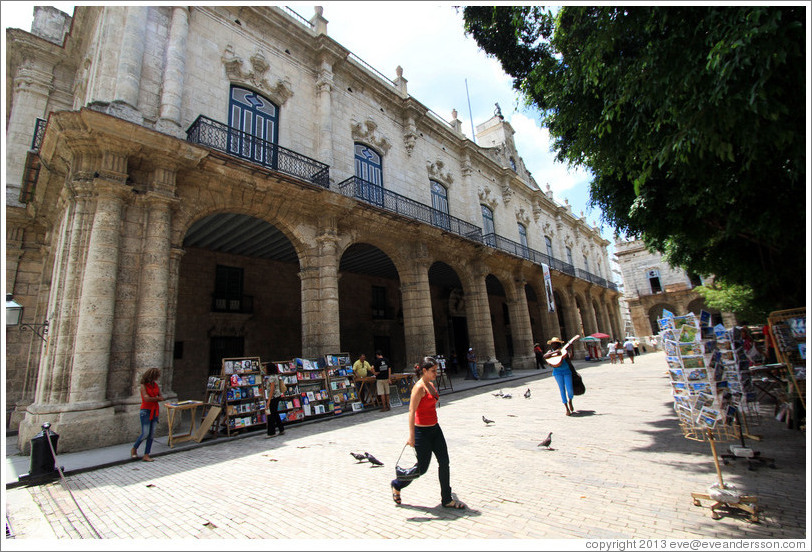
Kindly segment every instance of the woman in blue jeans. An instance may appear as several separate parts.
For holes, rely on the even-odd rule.
[[[142,460],[146,462],[150,462],[154,461],[149,455],[153,441],[155,428],[158,424],[159,406],[159,402],[164,401],[164,397],[161,395],[157,381],[160,377],[161,373],[158,368],[150,368],[142,376],[140,382],[140,392],[142,400],[140,412],[141,433],[137,439],[131,450],[131,458],[138,459],[137,450],[143,440],[146,440],[145,451]]]
[[[563,358],[561,362],[558,366],[554,366],[552,374],[558,385],[562,401],[565,406],[567,416],[570,416],[574,410],[572,402],[573,395],[572,368],[568,351],[566,349],[563,354]],[[558,355],[564,343],[559,337],[554,337],[547,342],[550,348],[544,355],[545,360],[553,355]]]

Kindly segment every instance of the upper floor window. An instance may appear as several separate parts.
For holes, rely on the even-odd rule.
[[[570,265],[574,266],[574,265],[571,248],[567,246],[565,250],[566,252],[567,261]]]
[[[220,265],[216,266],[212,311],[229,312],[248,312],[252,309],[251,298],[243,295],[243,283],[244,273],[243,268]]]
[[[265,98],[249,90],[232,85],[229,104],[229,127],[241,132],[229,133],[228,151],[232,153],[259,163],[275,166],[276,162],[275,149],[270,145],[278,143],[278,123],[279,115],[277,106]]]
[[[589,265],[588,257],[585,255],[584,254],[583,258],[585,270],[586,272],[590,272]]]
[[[488,207],[484,205],[481,205],[481,210],[483,221],[483,234],[485,239],[485,243],[491,246],[495,246],[495,240],[494,236],[495,232],[494,219],[493,211]]]
[[[509,161],[510,165],[512,169],[515,172],[517,170],[517,166],[514,158],[510,156]]]
[[[545,241],[547,253],[551,260],[554,257],[553,252],[552,240],[549,236],[545,236]]]
[[[688,273],[688,277],[692,287],[697,287],[703,285],[703,283],[702,278],[698,275],[694,273]]]
[[[526,227],[522,224],[518,222],[518,231],[520,242],[523,248],[528,248],[527,232]]]
[[[359,190],[361,198],[374,204],[383,205],[383,194],[382,161],[381,156],[376,151],[365,145],[360,143],[355,143],[355,155],[354,159],[355,175],[359,180]]]
[[[649,281],[652,293],[658,293],[662,292],[662,288],[660,280],[660,275],[659,270],[655,269],[649,269],[647,272],[647,277]]]
[[[386,287],[380,286],[372,286],[372,319],[381,319],[388,318],[387,313],[386,291]]]
[[[447,229],[450,227],[448,215],[449,211],[447,190],[443,185],[436,181],[430,179],[431,190],[432,206],[434,210],[432,213],[433,219],[433,223],[439,227]]]

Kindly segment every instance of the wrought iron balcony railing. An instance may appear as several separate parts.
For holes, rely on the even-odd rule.
[[[37,152],[38,152],[41,146],[47,122],[45,119],[37,118],[35,124],[35,128],[34,135],[32,139],[31,150]]]
[[[201,115],[195,121],[187,131],[187,140],[257,164],[270,170],[299,178],[325,188],[329,188],[329,166],[306,156],[285,148]]]
[[[39,154],[47,123],[46,119],[37,118],[35,122],[35,127],[30,148],[26,155],[19,199],[20,203],[27,203],[33,199],[35,192],[41,165]]]
[[[482,231],[479,227],[396,193],[354,176],[338,184],[339,192],[346,196],[352,197],[392,212],[430,225],[474,241],[482,242]]]

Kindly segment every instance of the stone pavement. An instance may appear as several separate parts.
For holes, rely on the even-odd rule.
[[[452,489],[470,507],[462,512],[441,508],[434,460],[428,473],[403,491],[403,505],[393,504],[388,483],[407,434],[406,410],[402,408],[289,428],[284,436],[266,440],[256,434],[161,456],[153,463],[132,461],[67,476],[69,485],[89,524],[60,482],[6,489],[6,508],[17,546],[25,539],[91,539],[94,529],[104,538],[141,539],[307,539],[320,539],[336,548],[348,539],[806,539],[808,535],[806,433],[787,429],[771,417],[772,408],[766,407],[750,432],[762,435],[764,440],[747,444],[775,461],[776,468],[760,467],[752,472],[741,459],[722,467],[725,482],[759,498],[760,521],[752,524],[736,511],[711,520],[707,501],[700,507],[692,505],[691,491],[703,492],[717,480],[709,444],[684,439],[675,420],[663,352],[639,356],[636,364],[577,363],[588,390],[574,401],[578,414],[567,418],[549,371],[512,381],[493,380],[490,385],[441,395],[439,417],[450,451]],[[382,468],[354,461],[349,453],[368,451],[386,464]],[[552,430],[551,451],[536,446]],[[492,396],[498,390],[514,395],[510,400]],[[482,414],[496,422],[488,427],[481,420]],[[447,542],[437,545],[450,549],[458,544]],[[531,398],[522,397],[529,387]]]

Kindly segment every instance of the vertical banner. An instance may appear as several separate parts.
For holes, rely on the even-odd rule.
[[[548,264],[542,264],[543,271],[544,277],[544,285],[546,293],[548,309],[548,312],[555,312],[555,305],[550,271]]]

